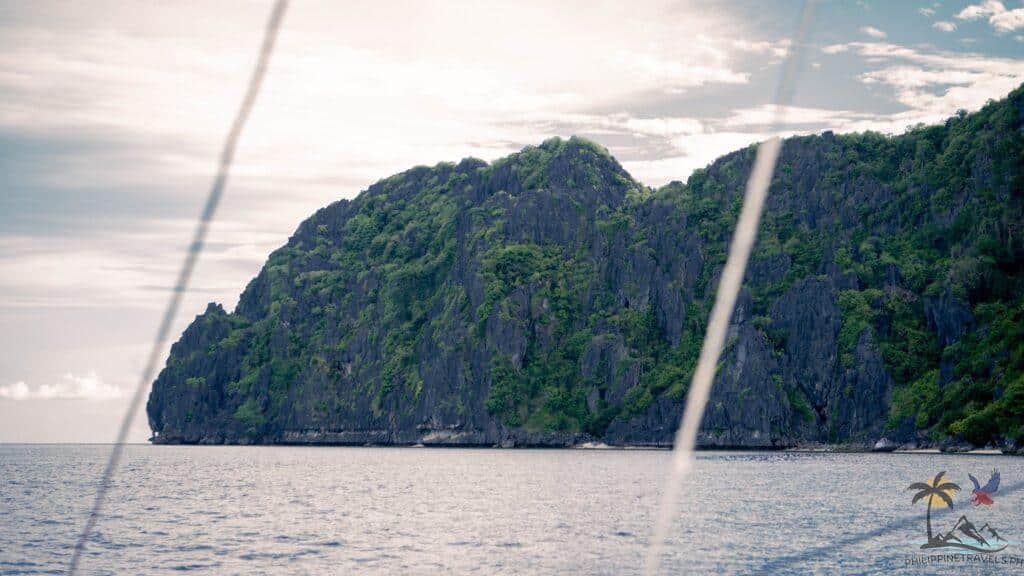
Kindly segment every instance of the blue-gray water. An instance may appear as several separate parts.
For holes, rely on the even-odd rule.
[[[83,561],[83,574],[168,572],[296,574],[312,573],[637,574],[669,454],[659,451],[506,450],[246,447],[130,447],[116,479],[105,515]],[[684,507],[664,565],[665,573],[906,573],[910,574],[1023,572],[1024,542],[1024,459],[976,456],[773,453],[703,453],[685,488]],[[61,573],[77,532],[81,527],[109,447],[0,445],[0,573]],[[906,566],[924,535],[924,505],[911,506],[910,483],[925,480],[941,470],[964,488],[956,497],[955,515],[940,510],[932,521],[937,531],[949,529],[963,512],[979,527],[987,522],[1011,542],[1005,552],[965,563]],[[1002,470],[1002,484],[992,507],[970,507],[968,471],[985,483],[993,466]]]

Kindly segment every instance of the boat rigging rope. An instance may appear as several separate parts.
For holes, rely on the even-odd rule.
[[[704,342],[688,395],[682,421],[675,438],[671,464],[645,562],[645,574],[651,575],[658,571],[664,540],[678,510],[681,483],[691,468],[696,437],[710,393],[714,375],[757,230],[781,145],[779,137],[774,136],[759,146],[753,169],[747,183],[743,206],[720,282]],[[69,574],[76,574],[84,550],[101,514],[115,472],[123,456],[125,441],[149,384],[152,380],[169,332],[188,286],[225,187],[239,138],[258,96],[289,0],[276,0],[267,23],[261,49],[246,92],[223,146],[216,175],[147,360],[124,417],[97,490],[91,511],[76,543],[69,567]],[[813,0],[806,0],[798,31],[777,89],[772,133],[777,133],[782,123],[784,108],[790,101],[813,11]]]
[[[716,370],[749,258],[754,244],[762,212],[781,147],[779,133],[784,120],[785,109],[791,100],[813,14],[814,0],[805,0],[796,36],[782,71],[775,98],[770,138],[758,146],[756,158],[747,183],[742,208],[722,273],[698,362],[691,382],[681,423],[675,435],[669,471],[664,486],[654,528],[647,549],[644,572],[648,576],[658,573],[665,540],[678,514],[682,482],[692,468],[697,435],[710,394]]]
[[[224,143],[215,177],[161,322],[140,379],[136,386],[101,478],[90,513],[75,546],[69,567],[69,574],[73,576],[77,571],[82,554],[102,512],[113,477],[122,458],[126,439],[137,411],[152,379],[183,296],[187,290],[196,264],[203,249],[208,231],[225,188],[239,138],[258,96],[289,0],[276,0],[267,23],[260,51],[245,94]]]

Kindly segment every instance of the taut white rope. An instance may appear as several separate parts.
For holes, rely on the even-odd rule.
[[[693,376],[680,426],[676,433],[670,467],[652,535],[648,545],[644,573],[651,576],[658,572],[665,539],[677,515],[681,491],[681,483],[692,468],[696,438],[710,394],[717,366],[747,264],[754,242],[781,145],[780,137],[776,135],[758,146],[755,162],[747,183],[743,205],[730,247],[729,254],[722,273],[698,362]],[[782,123],[785,107],[790,101],[803,50],[813,13],[813,0],[807,0],[802,11],[799,27],[776,93],[772,133],[777,134]]]
[[[130,401],[96,493],[92,508],[75,546],[69,566],[69,574],[73,576],[76,572],[86,545],[102,511],[115,472],[123,455],[124,445],[132,423],[154,374],[170,329],[184,294],[188,287],[197,261],[203,249],[208,230],[225,187],[239,138],[255,102],[264,78],[288,1],[277,0],[270,15],[257,61],[249,81],[248,88],[227,136],[220,156],[217,173],[207,197],[205,205],[183,263],[142,374]]]

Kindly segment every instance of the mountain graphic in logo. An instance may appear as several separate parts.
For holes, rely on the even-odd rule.
[[[991,553],[1000,551],[1006,548],[1005,542],[995,529],[986,524],[979,529],[962,514],[951,530],[944,534],[936,535],[933,542],[922,545],[922,549],[944,547],[957,547],[979,552]]]
[[[920,549],[956,548],[983,553],[994,553],[1005,549],[1008,545],[995,528],[986,523],[978,529],[965,515],[961,515],[952,528],[944,533],[933,533],[931,514],[933,508],[953,507],[953,494],[961,490],[958,484],[944,480],[945,471],[938,473],[931,481],[913,483],[907,489],[917,491],[912,500],[912,505],[924,500],[927,504],[926,523],[927,539]],[[992,499],[988,496],[998,488],[999,478],[998,472],[994,472],[993,477],[985,487],[980,487],[972,475],[976,488],[972,493],[972,503],[976,506],[980,504],[992,505]],[[979,497],[979,493],[984,495],[979,502],[975,502]],[[991,492],[986,492],[984,488],[992,488]]]

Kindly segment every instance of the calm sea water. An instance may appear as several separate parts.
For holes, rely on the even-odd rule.
[[[629,574],[639,572],[669,453],[660,451],[510,450],[246,447],[129,447],[103,519],[83,561],[84,574],[191,572],[257,574],[349,573],[458,574]],[[1007,457],[729,452],[700,454],[695,474],[686,482],[683,509],[664,564],[665,573],[908,573],[1024,573],[1024,460]],[[109,447],[0,445],[0,573],[61,573],[81,527]],[[910,483],[926,479],[941,470],[963,487],[954,509],[934,513],[935,530],[948,530],[964,512],[979,527],[987,522],[1010,544],[1002,554],[961,558],[949,564],[911,565],[925,532],[923,504],[911,505]],[[992,507],[970,507],[968,471],[985,483],[993,466],[1002,470],[1002,484]]]

